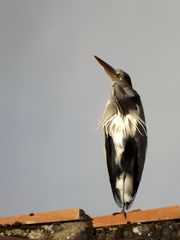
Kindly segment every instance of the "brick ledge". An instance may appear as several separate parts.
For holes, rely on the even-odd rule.
[[[108,216],[102,216],[94,217],[93,220],[93,226],[96,228],[102,227],[111,226],[121,225],[129,223],[138,223],[149,222],[162,221],[176,219],[180,219],[180,205],[178,206],[174,206],[162,208],[146,210],[132,211],[128,212],[126,218],[125,218],[123,214],[120,214]]]
[[[147,210],[133,211],[128,212],[126,218],[125,218],[123,214],[112,215],[106,216],[101,216],[93,217],[92,220],[93,227],[96,228],[121,225],[129,223],[138,223],[149,222],[162,221],[176,219],[180,219],[180,205],[178,206],[174,206],[162,208],[154,209]],[[67,210],[53,211],[51,212],[39,213],[9,217],[0,218],[0,225],[7,225],[22,224],[27,225],[48,223],[63,222],[83,221],[87,219],[90,221],[90,217],[84,213],[84,211],[80,209],[69,209]]]
[[[59,222],[74,221],[81,220],[85,214],[83,210],[79,209],[70,209],[66,210],[62,210],[49,212],[41,213],[31,213],[27,215],[22,215],[10,217],[6,217],[0,218],[0,225],[11,225],[19,223],[24,224],[35,224],[48,223]]]

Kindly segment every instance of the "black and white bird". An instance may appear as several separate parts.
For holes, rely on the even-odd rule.
[[[107,164],[111,186],[114,198],[117,204],[122,210],[124,214],[132,203],[136,195],[141,178],[145,160],[147,141],[147,132],[144,113],[140,97],[137,92],[133,89],[130,77],[127,73],[122,70],[113,68],[108,64],[96,56],[95,55],[96,60],[101,64],[112,81],[112,88],[111,95],[106,105],[102,120],[100,124],[105,134],[105,145]]]

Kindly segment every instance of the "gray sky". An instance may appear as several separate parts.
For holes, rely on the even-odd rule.
[[[156,0],[147,1],[141,0],[94,1],[80,0],[72,1],[38,0],[34,1],[14,0],[0,0],[0,107],[0,189],[1,193],[0,210],[0,216],[5,216],[33,212],[38,212],[72,208],[81,208],[91,215],[110,214],[119,210],[112,197],[104,156],[102,131],[96,129],[110,91],[111,82],[93,57],[94,53],[115,67],[119,67],[127,71],[131,76],[134,88],[139,92],[144,106],[148,128],[149,141],[146,162],[141,183],[135,200],[131,209],[139,208],[144,209],[180,204],[179,170],[180,166],[179,160],[180,112],[179,106],[180,98],[179,92],[180,86],[180,17],[179,13],[180,1]]]

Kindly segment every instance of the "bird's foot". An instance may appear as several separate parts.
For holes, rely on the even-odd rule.
[[[115,212],[111,214],[114,216],[122,213],[120,212]]]
[[[115,216],[121,214],[123,214],[126,219],[127,214],[125,210],[120,211],[122,212],[115,212],[111,215]]]
[[[133,212],[137,212],[142,210],[140,209],[133,209],[135,210],[128,211],[128,213]]]

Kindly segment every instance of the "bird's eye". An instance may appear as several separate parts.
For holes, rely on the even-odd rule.
[[[118,77],[122,82],[124,78],[123,78],[122,74],[118,73],[120,74],[117,74]]]

